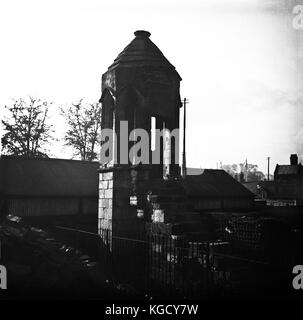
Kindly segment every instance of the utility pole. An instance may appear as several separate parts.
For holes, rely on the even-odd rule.
[[[183,118],[183,140],[182,165],[182,176],[185,177],[186,177],[186,104],[190,102],[185,98],[183,100],[184,115]]]
[[[267,179],[269,182],[270,178],[270,157],[267,157],[268,166],[267,169]]]

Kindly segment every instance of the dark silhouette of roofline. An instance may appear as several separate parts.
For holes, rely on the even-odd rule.
[[[1,155],[0,158],[0,160],[11,159],[16,159],[32,161],[64,161],[88,163],[100,163],[97,161],[82,160],[76,159],[56,158],[29,158],[21,156],[7,155]]]

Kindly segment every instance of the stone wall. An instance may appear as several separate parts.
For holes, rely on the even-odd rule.
[[[98,220],[98,224],[99,234],[101,234],[103,230],[110,230],[113,236],[117,236],[136,237],[137,234],[142,231],[142,227],[143,223],[137,217],[137,212],[135,208],[130,205],[130,198],[132,195],[134,190],[133,186],[131,173],[132,169],[129,167],[124,168],[114,168],[99,173],[99,197]]]
[[[98,215],[98,225],[99,235],[101,229],[106,229],[112,231],[113,206],[113,172],[100,172],[99,175],[99,192]]]

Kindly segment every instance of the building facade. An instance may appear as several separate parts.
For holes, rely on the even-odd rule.
[[[29,159],[17,157],[10,157],[2,156],[0,159],[0,178],[1,210],[3,215],[11,214],[24,217],[66,215],[95,215],[97,220],[98,184],[98,162],[92,162],[72,160],[52,159]]]

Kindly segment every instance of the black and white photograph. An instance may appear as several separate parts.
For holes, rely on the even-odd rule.
[[[0,258],[0,301],[25,300],[100,300],[100,317],[121,319],[179,315],[187,317],[200,315],[204,301],[303,300],[303,0],[297,0],[39,0],[5,0],[0,3]]]

